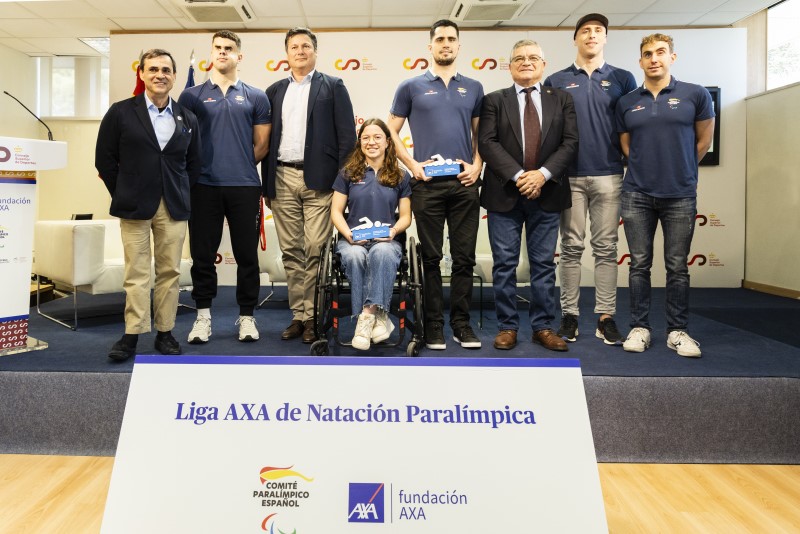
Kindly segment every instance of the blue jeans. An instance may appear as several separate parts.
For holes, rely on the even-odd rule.
[[[653,245],[656,228],[659,220],[662,226],[664,246],[664,260],[666,271],[666,306],[667,332],[687,329],[689,305],[689,275],[687,262],[694,231],[696,214],[696,198],[656,198],[639,192],[622,192],[621,214],[631,258],[629,276],[631,319],[630,326],[650,329],[649,314],[651,299],[651,269],[653,261]]]
[[[371,241],[364,245],[352,245],[345,239],[341,238],[337,241],[336,250],[340,255],[346,275],[350,282],[352,311],[354,315],[359,314],[365,306],[378,305],[382,310],[389,311],[394,283],[402,255],[402,247],[398,241],[382,242]]]
[[[555,268],[554,257],[558,236],[560,212],[548,212],[541,209],[538,201],[521,198],[510,212],[488,212],[488,231],[493,259],[492,277],[499,330],[518,330],[519,324],[516,296],[517,290],[516,269],[520,259],[521,233],[524,225],[526,232],[526,243],[530,267],[530,303],[529,312],[531,327],[534,332],[544,329],[550,329],[555,316]]]

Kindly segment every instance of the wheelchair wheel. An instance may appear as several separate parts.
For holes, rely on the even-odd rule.
[[[330,352],[329,341],[328,343],[327,337],[316,341],[312,343],[310,350],[311,356],[327,356]]]
[[[315,287],[314,306],[314,328],[319,341],[312,344],[312,346],[319,342],[324,341],[327,345],[328,341],[326,335],[332,323],[332,312],[333,290],[332,283],[333,279],[332,266],[332,260],[334,241],[333,237],[324,243],[321,249]],[[323,354],[319,352],[312,350],[312,354]]]
[[[410,274],[409,289],[413,298],[414,330],[406,352],[408,356],[418,356],[424,341],[424,303],[423,280],[423,273],[421,251],[421,245],[417,243],[414,237],[410,237],[408,249]]]
[[[420,355],[421,344],[416,341],[412,339],[408,344],[406,350],[406,355],[409,357],[416,357]]]

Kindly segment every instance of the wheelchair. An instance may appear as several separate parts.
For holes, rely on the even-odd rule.
[[[411,338],[405,349],[407,356],[418,356],[424,343],[424,316],[421,246],[413,237],[406,237],[405,232],[397,238],[403,247],[403,252],[394,285],[389,313],[398,319],[398,327],[391,337],[398,336],[395,342],[390,339],[375,345],[401,347],[407,330],[411,332]],[[318,340],[311,345],[311,355],[323,356],[330,354],[330,340],[339,346],[351,346],[350,342],[341,340],[339,336],[339,319],[352,316],[349,305],[342,305],[341,296],[351,294],[350,284],[344,270],[339,254],[335,252],[338,236],[334,235],[322,245],[315,287],[314,306],[314,327]],[[409,309],[413,311],[413,318],[406,317]]]

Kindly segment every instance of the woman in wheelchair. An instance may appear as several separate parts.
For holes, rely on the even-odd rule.
[[[360,311],[352,343],[353,348],[367,351],[372,344],[388,339],[394,328],[388,314],[393,287],[402,255],[402,247],[395,237],[405,231],[411,223],[410,190],[410,175],[400,167],[388,128],[382,120],[374,118],[365,121],[359,129],[356,146],[334,182],[331,215],[332,222],[340,234],[336,247],[350,283],[353,313]]]

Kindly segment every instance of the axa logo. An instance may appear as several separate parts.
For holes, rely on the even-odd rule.
[[[263,519],[261,526],[262,529],[270,534],[289,534],[288,530],[283,530],[277,527],[277,520],[274,518],[279,514],[275,513],[271,513]],[[296,529],[292,529],[292,534],[296,534]]]
[[[348,523],[384,523],[384,483],[349,483],[348,516]]]
[[[0,146],[0,163],[9,161],[11,158],[11,151],[7,148],[8,147]]]
[[[350,58],[346,60],[341,59],[337,59],[334,63],[334,67],[338,70],[342,71],[345,70],[357,70],[361,68],[361,63],[358,59]]]
[[[479,58],[474,58],[471,63],[474,70],[484,70],[488,68],[490,70],[495,70],[498,66],[498,61],[492,58],[486,58],[482,60]]]
[[[290,67],[288,61],[284,59],[282,60],[275,60],[271,59],[267,61],[265,66],[268,71],[275,72],[280,70],[285,71],[289,71]]]
[[[428,60],[424,58],[415,58],[412,62],[412,58],[405,58],[402,63],[403,67],[407,70],[416,70],[414,69],[424,70],[428,68],[429,64]]]

